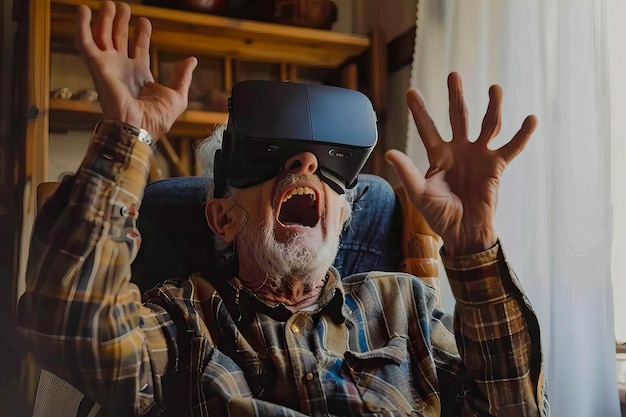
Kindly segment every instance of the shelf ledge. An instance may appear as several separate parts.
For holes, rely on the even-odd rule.
[[[234,19],[216,15],[197,13],[137,4],[130,4],[133,19],[142,16],[151,20],[153,27],[152,45],[160,49],[178,53],[223,56],[227,55],[242,60],[269,62],[283,62],[314,67],[337,67],[361,55],[371,44],[367,37],[341,33],[328,30],[305,28],[294,26]],[[52,37],[73,37],[77,9],[80,4],[85,4],[93,10],[98,10],[100,2],[95,0],[51,0]]]
[[[65,132],[71,130],[92,130],[96,123],[101,117],[101,109],[99,103],[67,99],[50,99],[50,130],[57,132]],[[216,126],[220,124],[225,123],[228,117],[228,113],[193,110],[186,110],[175,123],[168,135],[172,137],[194,137],[199,138],[209,136]]]

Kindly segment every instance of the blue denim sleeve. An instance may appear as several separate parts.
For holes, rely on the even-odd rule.
[[[357,187],[347,192],[353,193],[354,199],[352,220],[345,228],[342,234],[339,250],[334,265],[343,277],[361,272],[378,271],[398,271],[402,260],[401,241],[401,215],[394,191],[390,184],[382,178],[374,175],[366,174],[360,174]]]

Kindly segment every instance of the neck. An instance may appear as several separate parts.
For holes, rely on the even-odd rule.
[[[321,295],[327,280],[328,274],[324,274],[312,280],[308,279],[304,280],[298,277],[291,277],[283,279],[280,288],[271,288],[265,281],[259,284],[258,279],[247,280],[246,278],[240,275],[239,279],[244,287],[251,291],[257,297],[261,300],[271,305],[282,304],[291,311],[294,312],[307,308],[317,303]]]

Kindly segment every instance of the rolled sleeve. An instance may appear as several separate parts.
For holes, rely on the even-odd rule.
[[[63,182],[38,215],[31,241],[26,277],[26,291],[19,302],[18,317],[29,348],[38,364],[67,380],[94,400],[138,412],[148,408],[158,393],[158,378],[167,369],[166,332],[170,322],[166,312],[159,308],[148,308],[142,305],[138,288],[132,282],[130,265],[139,249],[140,239],[136,224],[147,178],[152,150],[119,122],[102,122],[95,128],[88,151],[75,176]]]
[[[499,242],[491,248],[479,253],[463,256],[446,256],[442,249],[442,260],[446,269],[451,288],[457,302],[470,305],[475,304],[493,303],[503,301],[506,296],[507,292],[503,283],[499,267],[499,259],[504,259]]]
[[[479,253],[458,257],[446,256],[443,249],[441,254],[456,302],[454,324],[457,346],[468,376],[473,382],[471,392],[466,395],[464,415],[471,415],[478,410],[485,411],[498,416],[522,416],[549,415],[543,375],[543,365],[538,321],[503,253],[499,240],[493,247]],[[480,404],[488,405],[484,410]]]

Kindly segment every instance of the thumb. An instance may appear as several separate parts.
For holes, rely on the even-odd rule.
[[[182,94],[185,98],[187,97],[192,78],[192,74],[198,63],[197,59],[194,57],[189,57],[184,60],[177,63],[174,69],[172,78],[169,87],[174,90]]]
[[[420,209],[426,185],[426,181],[423,175],[410,158],[404,153],[397,150],[389,150],[385,155],[386,160],[393,166],[396,172],[413,204],[419,209]]]

